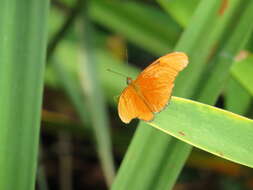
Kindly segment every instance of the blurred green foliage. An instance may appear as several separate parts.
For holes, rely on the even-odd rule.
[[[193,1],[184,0],[130,1],[113,1],[52,0],[50,10],[45,4],[41,4],[42,9],[36,15],[34,11],[40,0],[19,2],[14,0],[10,3],[5,0],[0,3],[1,16],[0,21],[0,54],[3,60],[0,64],[0,121],[1,127],[0,166],[5,166],[3,170],[7,182],[13,180],[12,172],[16,167],[26,171],[34,165],[37,146],[32,134],[39,132],[18,123],[27,119],[27,114],[21,115],[17,120],[16,113],[36,113],[39,118],[39,111],[30,105],[28,94],[36,88],[34,76],[42,76],[43,70],[34,65],[43,62],[35,55],[46,56],[41,44],[46,42],[45,32],[48,32],[47,42],[48,46],[44,83],[45,91],[42,118],[43,127],[41,148],[47,148],[51,133],[56,139],[63,132],[66,136],[86,143],[85,147],[78,146],[79,153],[85,152],[87,157],[91,156],[95,160],[88,161],[87,166],[95,161],[104,184],[109,188],[118,190],[129,189],[143,190],[150,189],[201,189],[211,183],[210,189],[253,189],[252,169],[224,160],[226,159],[252,167],[252,123],[253,110],[252,105],[253,60],[252,47],[253,37],[252,32],[253,4],[252,0],[227,0],[215,1],[211,0]],[[173,95],[195,100],[205,104],[174,97],[166,110],[160,113],[152,123],[133,121],[127,129],[119,119],[117,113],[117,98],[126,86],[126,78],[106,71],[110,69],[131,77],[135,78],[143,67],[146,66],[158,57],[173,51],[182,51],[188,53],[190,64],[177,78]],[[25,175],[19,170],[15,178],[21,183],[0,183],[5,189],[11,185],[16,185],[21,190],[33,189],[34,179]],[[55,189],[48,178],[47,165],[43,165],[43,159],[38,171],[39,189]],[[70,178],[58,182],[64,184],[68,182],[75,189],[91,188],[106,189],[105,185],[96,187],[99,174],[90,181],[91,186],[73,185]],[[19,151],[19,143],[24,148],[23,160],[29,157],[32,165],[15,160],[8,150]],[[75,170],[68,160],[66,173],[73,176],[78,175],[70,172]],[[36,94],[37,106],[41,100],[42,93],[37,89]],[[240,115],[236,115],[213,107],[212,104]],[[32,143],[36,148],[31,156],[29,150]],[[49,11],[48,30],[45,23],[47,11]],[[30,48],[29,53],[21,54],[22,48]],[[207,151],[192,150],[192,145]],[[19,132],[22,128],[24,136],[19,139]],[[66,144],[62,151],[71,152]],[[67,158],[74,162],[74,153]],[[43,157],[50,151],[41,151]],[[20,80],[17,76],[24,76],[25,81]],[[75,147],[75,140],[68,142]],[[132,138],[133,131],[137,125],[137,130]],[[17,17],[19,13],[28,17]],[[90,171],[92,167],[88,166],[85,171]],[[16,89],[9,87],[18,84]],[[59,172],[60,176],[64,179],[64,174]],[[7,125],[7,121],[11,121],[11,125]],[[32,3],[27,8],[23,6]],[[40,22],[42,29],[38,30]],[[33,67],[28,65],[33,61]],[[11,161],[5,161],[11,156]],[[93,176],[87,172],[86,176]],[[21,96],[12,96],[17,93]]]
[[[206,1],[199,5],[199,1],[189,2],[183,1],[158,1],[162,8],[142,2],[133,1],[127,2],[119,2],[115,1],[107,2],[97,0],[87,4],[88,13],[87,17],[95,24],[95,29],[92,34],[96,57],[99,76],[108,102],[113,105],[117,104],[114,97],[118,96],[125,85],[125,79],[107,72],[108,68],[122,73],[132,77],[137,76],[137,70],[130,65],[122,63],[132,56],[127,54],[127,42],[131,43],[140,48],[140,55],[147,51],[154,55],[163,55],[164,53],[172,51],[173,47],[180,51],[186,51],[190,57],[190,63],[189,68],[184,73],[179,76],[174,94],[186,97],[199,97],[203,102],[214,104],[226,83],[230,66],[233,62],[233,58],[247,43],[252,30],[252,26],[248,18],[251,17],[251,2],[246,12],[246,5],[242,5],[240,1],[235,0],[226,5],[227,1],[219,2]],[[182,143],[172,139],[171,152],[166,149],[160,149],[161,153],[161,158],[157,157],[150,159],[142,166],[144,170],[140,170],[138,166],[142,161],[136,161],[135,168],[132,169],[132,173],[128,173],[130,162],[126,161],[122,167],[127,169],[121,169],[120,176],[127,175],[127,178],[117,176],[115,189],[120,189],[129,188],[129,184],[133,179],[137,180],[136,174],[146,172],[146,178],[140,178],[138,183],[132,183],[132,189],[140,189],[153,188],[162,189],[169,184],[172,186],[180,171],[183,164],[189,153],[190,148],[187,144],[184,148]],[[150,156],[149,151],[167,145],[166,141],[170,141],[167,135],[161,134],[152,129],[152,133],[139,129],[136,135],[128,152],[134,152],[134,148],[139,152],[138,156],[143,157],[143,155]],[[79,75],[79,66],[72,66],[77,64],[73,64],[79,62],[79,45],[75,45],[75,42],[63,39],[56,53],[59,61],[73,76],[77,82],[79,77],[75,77],[75,73]],[[152,176],[157,176],[156,172],[150,175],[151,170],[157,169],[165,165],[170,165],[170,162],[178,165],[172,174],[169,167],[163,171],[163,177],[157,180],[162,182],[156,182],[152,184],[145,184],[144,182],[150,180]],[[51,85],[58,87],[63,84],[55,77],[54,72],[49,64],[46,80]],[[248,113],[249,107],[251,100],[250,95],[241,105],[245,105],[238,113]],[[233,91],[233,86],[229,85],[227,93],[228,101],[227,108],[235,113],[237,111],[232,108],[231,97],[228,93]],[[149,138],[153,139],[158,138],[157,146],[153,147],[149,145]],[[213,80],[216,90],[210,83],[210,88],[205,84],[209,80]],[[164,162],[158,160],[171,154],[171,158]],[[244,31],[244,40],[236,37]],[[231,76],[237,76],[233,70],[240,71],[233,66]],[[238,99],[239,93],[233,95],[233,102]],[[144,150],[139,144],[134,145],[139,141],[146,146]],[[228,53],[229,57],[223,56],[224,52]],[[209,90],[206,92],[201,90],[203,87]],[[210,62],[213,64],[206,66],[206,62]],[[214,95],[209,95],[209,91],[213,91]],[[177,44],[180,34],[182,39]],[[71,90],[67,89],[67,93],[71,94]],[[168,181],[164,183],[165,179],[172,179]],[[218,70],[213,73],[209,70]],[[143,139],[146,134],[147,141]],[[238,15],[236,23],[234,19]],[[231,25],[232,22],[239,25]],[[136,137],[140,133],[142,137]],[[226,62],[226,66],[221,66]],[[156,166],[151,166],[156,162]],[[139,183],[145,185],[138,186]],[[98,142],[102,139],[97,138]],[[230,31],[229,35],[226,31]],[[241,78],[245,78],[244,74]],[[180,160],[178,156],[182,156]],[[80,91],[75,93],[80,94]],[[72,95],[72,100],[75,102]],[[176,148],[174,153],[173,148]],[[161,139],[163,139],[163,146]],[[176,153],[178,149],[180,152]]]

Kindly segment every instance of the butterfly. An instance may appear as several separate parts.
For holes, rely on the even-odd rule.
[[[119,98],[118,109],[118,113],[121,120],[125,123],[129,123],[132,119],[137,118],[146,121],[151,121],[154,117],[154,113],[159,112],[165,108],[169,101],[171,96],[172,90],[174,86],[174,81],[179,72],[187,66],[188,62],[188,57],[185,53],[179,52],[174,52],[165,55],[159,58],[147,67],[137,76],[136,81],[127,76],[127,82],[128,86],[123,90]]]

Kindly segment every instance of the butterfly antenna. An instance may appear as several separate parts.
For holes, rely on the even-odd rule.
[[[107,69],[107,71],[117,74],[124,77],[128,78],[129,77],[121,73],[111,70],[112,69]]]
[[[127,48],[125,48],[125,53],[126,61],[128,64],[128,52]]]

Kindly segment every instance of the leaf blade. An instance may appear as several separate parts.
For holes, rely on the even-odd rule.
[[[211,153],[227,159],[253,168],[253,159],[252,155],[253,149],[253,120],[218,108],[197,102],[177,97],[173,97],[169,106],[170,108],[156,116],[155,121],[148,123],[148,124],[187,143]],[[169,118],[171,124],[166,124]],[[238,131],[238,127],[240,127],[240,131]],[[240,138],[241,135],[245,138]],[[195,126],[190,128],[189,126]]]

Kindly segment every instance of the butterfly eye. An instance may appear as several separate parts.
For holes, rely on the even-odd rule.
[[[132,78],[128,77],[127,78],[127,82],[126,80],[127,84],[128,85],[132,83]]]

